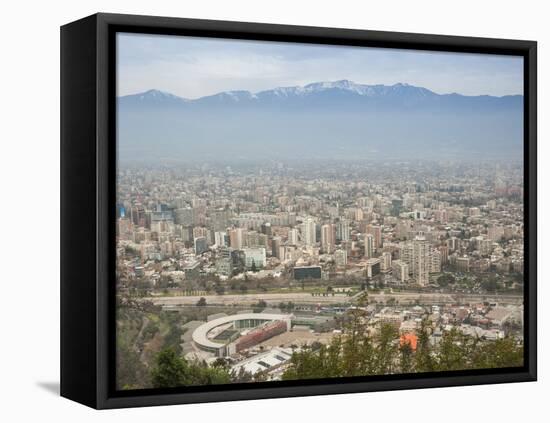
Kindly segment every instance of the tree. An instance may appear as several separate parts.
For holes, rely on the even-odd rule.
[[[398,331],[393,324],[382,324],[380,328],[378,336],[376,340],[376,347],[378,352],[377,369],[377,374],[388,374],[392,373],[394,369],[393,365],[397,355],[398,347],[395,341],[398,337]]]
[[[148,387],[150,382],[149,381],[146,369],[144,365],[140,360],[139,353],[129,348],[124,342],[117,342],[117,351],[116,358],[117,362],[116,381],[118,389],[131,389]]]
[[[151,371],[151,379],[153,387],[158,388],[175,387],[184,385],[186,380],[186,367],[185,363],[176,353],[171,347],[167,349],[164,349],[157,355],[153,369]]]
[[[513,337],[507,337],[485,344],[472,355],[472,368],[494,368],[517,367],[523,366],[524,360],[524,349],[523,344],[518,343]]]
[[[181,327],[179,323],[175,323],[170,326],[168,333],[164,336],[164,348],[173,348],[177,354],[182,354],[181,341],[181,337],[185,331]]]
[[[418,332],[417,350],[415,356],[415,367],[417,372],[429,372],[435,370],[435,362],[434,358],[432,354],[432,349],[430,343],[430,336],[429,329],[431,325],[428,319],[422,319],[421,326]]]
[[[216,365],[209,367],[205,362],[189,362],[177,354],[173,348],[166,348],[157,354],[151,373],[151,379],[153,387],[157,388],[198,385],[212,385],[225,384],[231,382],[231,377],[226,366],[220,365]]]
[[[441,371],[461,370],[471,367],[469,363],[476,346],[476,339],[467,336],[463,334],[456,328],[453,328],[444,334],[440,342],[437,358],[436,370]]]
[[[196,306],[201,307],[203,307],[207,305],[206,299],[203,297],[202,297],[197,301]]]
[[[238,371],[233,371],[231,374],[231,378],[232,382],[237,383],[244,383],[253,382],[254,378],[252,373],[245,370],[244,366],[241,366]]]
[[[267,305],[266,301],[260,299],[257,303],[253,305],[253,310],[255,313],[259,313],[264,310],[267,306]]]
[[[437,282],[441,287],[445,287],[451,284],[451,285],[455,283],[456,281],[455,277],[452,274],[446,273],[437,278]]]
[[[414,371],[414,365],[413,358],[414,360],[413,350],[410,342],[402,342],[399,348],[399,357],[400,373],[410,373]]]
[[[497,278],[493,273],[486,278],[482,281],[481,285],[483,289],[487,291],[492,292],[496,291],[498,286],[497,283]]]

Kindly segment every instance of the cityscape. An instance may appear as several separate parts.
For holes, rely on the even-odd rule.
[[[288,161],[257,164],[221,162],[167,166],[121,166],[118,179],[117,230],[117,290],[119,295],[120,341],[126,359],[140,370],[120,381],[121,387],[136,388],[141,380],[152,385],[154,377],[140,379],[166,344],[187,361],[216,369],[219,383],[289,379],[301,354],[316,354],[349,336],[351,315],[360,313],[359,320],[375,346],[380,333],[392,334],[387,347],[394,350],[394,362],[388,362],[384,371],[390,373],[400,369],[404,346],[412,357],[420,352],[421,327],[427,333],[424,348],[436,350],[450,336],[467,337],[484,345],[513,339],[516,350],[501,366],[522,366],[521,344],[523,333],[523,165],[515,162],[353,162]],[[439,370],[457,370],[468,364],[462,359],[452,367]]]
[[[116,324],[116,390],[128,390],[426,373],[524,367],[524,265],[523,58],[508,56],[198,38],[119,33],[117,40]]]

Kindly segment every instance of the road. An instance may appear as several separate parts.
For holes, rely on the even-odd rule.
[[[155,297],[151,299],[156,305],[171,306],[194,305],[204,296],[208,305],[218,304],[223,305],[252,305],[263,299],[268,305],[277,305],[282,302],[292,302],[298,304],[317,304],[352,303],[352,297],[340,294],[325,296],[313,296],[309,293],[301,293],[267,293],[188,296]],[[465,303],[472,303],[485,301],[512,304],[520,304],[524,301],[522,295],[496,295],[430,293],[401,292],[392,294],[376,293],[368,293],[369,301],[386,302],[392,297],[400,304],[413,304],[417,302],[425,305],[460,302]]]

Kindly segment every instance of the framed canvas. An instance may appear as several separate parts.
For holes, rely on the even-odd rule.
[[[95,408],[108,408],[529,381],[536,379],[536,42],[525,41],[106,14],[97,14],[61,27],[61,395]]]

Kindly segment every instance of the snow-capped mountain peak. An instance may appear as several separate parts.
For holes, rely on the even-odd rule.
[[[154,105],[177,106],[186,104],[190,106],[194,104],[201,105],[243,105],[278,104],[282,102],[289,104],[328,104],[332,101],[345,101],[353,99],[364,105],[377,103],[392,104],[396,106],[409,106],[423,104],[427,102],[441,102],[464,101],[474,98],[487,101],[499,98],[488,96],[476,96],[470,97],[457,94],[438,94],[428,89],[401,82],[390,85],[376,84],[370,85],[357,83],[346,79],[332,81],[323,81],[311,83],[301,86],[283,86],[257,92],[252,92],[244,90],[229,90],[191,100],[185,99],[166,92],[154,89],[142,93],[121,97],[120,100],[127,104],[132,104],[136,105],[148,103]],[[512,98],[510,101],[517,101]]]
[[[165,98],[172,99],[181,99],[181,97],[176,96],[170,93],[156,89],[151,89],[139,95],[141,99],[150,98],[154,98],[161,99]]]

